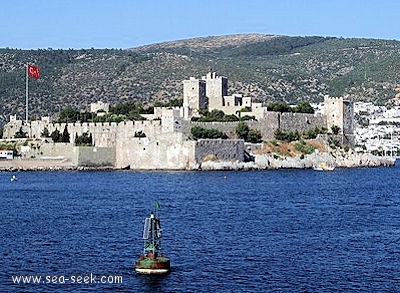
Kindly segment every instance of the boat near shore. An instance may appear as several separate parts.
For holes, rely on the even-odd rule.
[[[316,171],[332,171],[336,168],[334,166],[328,165],[325,163],[320,163],[318,164],[313,166],[313,170]]]

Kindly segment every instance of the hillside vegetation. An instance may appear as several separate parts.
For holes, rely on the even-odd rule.
[[[321,102],[325,94],[336,96],[349,95],[354,101],[369,101],[379,104],[393,104],[400,84],[400,42],[389,40],[331,38],[317,37],[293,37],[252,34],[199,38],[162,43],[124,50],[120,49],[102,49],[60,50],[46,49],[38,50],[0,49],[0,122],[8,121],[9,115],[16,114],[23,119],[25,108],[25,63],[34,63],[40,67],[41,75],[39,80],[29,79],[31,119],[59,113],[66,105],[84,111],[89,110],[90,103],[100,100],[108,102],[113,106],[125,102],[143,102],[166,101],[182,97],[182,80],[191,76],[200,77],[211,69],[229,78],[229,92],[251,96],[267,104],[272,101],[283,101],[296,104],[302,101]]]

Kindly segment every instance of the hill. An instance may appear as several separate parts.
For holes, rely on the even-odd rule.
[[[261,101],[283,100],[293,104],[299,101],[321,102],[325,94],[339,96],[347,94],[356,101],[369,101],[379,104],[392,104],[400,82],[400,42],[392,40],[352,39],[321,37],[293,37],[256,34],[237,35],[197,38],[157,44],[128,49],[100,49],[62,50],[44,49],[38,50],[0,49],[0,121],[7,121],[10,114],[17,114],[20,118],[24,118],[25,104],[25,63],[36,63],[42,72],[39,80],[29,79],[31,118],[57,113],[67,105],[82,110],[88,110],[90,103],[100,100],[114,105],[128,101],[142,102],[163,101],[182,97],[182,80],[191,76],[200,77],[212,68],[220,74],[229,77],[229,91],[254,97]]]

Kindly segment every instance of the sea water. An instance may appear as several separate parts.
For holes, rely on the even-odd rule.
[[[308,170],[250,171],[238,172],[144,172],[126,171],[104,172],[0,172],[0,211],[1,227],[0,292],[395,292],[400,290],[400,167],[337,169],[332,172],[319,172]],[[143,221],[154,208],[155,199],[161,204],[160,214],[163,231],[162,248],[171,261],[172,273],[161,277],[137,275],[133,266],[142,251],[142,238]],[[20,278],[37,277],[37,284]],[[11,182],[11,175],[16,175],[18,179]]]

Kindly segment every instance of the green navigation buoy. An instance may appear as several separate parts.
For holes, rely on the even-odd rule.
[[[158,210],[161,208],[157,200],[155,206],[155,213],[151,212],[149,218],[145,218],[143,232],[143,251],[138,260],[136,260],[135,271],[140,274],[166,274],[170,272],[170,261],[161,250],[161,242],[162,232]]]

